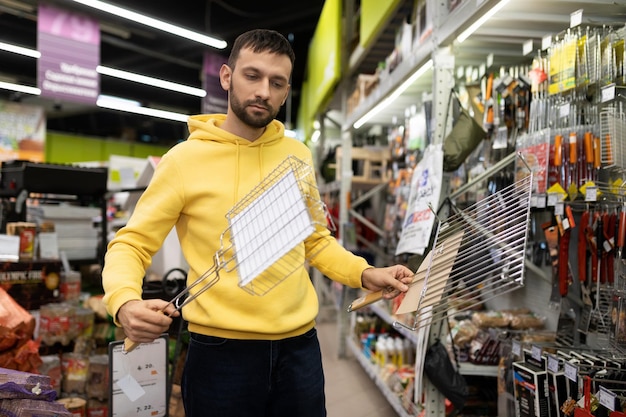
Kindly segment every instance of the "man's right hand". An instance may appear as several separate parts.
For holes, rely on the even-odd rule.
[[[172,317],[177,317],[180,313],[175,310],[174,306],[166,301],[158,299],[151,299],[149,300],[137,300],[129,301],[122,305],[118,311],[117,316],[118,321],[122,326],[126,335],[131,341],[141,343],[150,343],[167,331],[172,322]]]

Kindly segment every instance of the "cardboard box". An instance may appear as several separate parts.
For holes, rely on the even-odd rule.
[[[34,261],[32,262],[7,262],[0,264],[0,284],[15,301],[27,310],[34,310],[39,309],[42,305],[60,301],[60,281],[61,261]]]
[[[549,403],[549,388],[546,370],[525,361],[513,363],[513,371],[516,417],[551,417]]]

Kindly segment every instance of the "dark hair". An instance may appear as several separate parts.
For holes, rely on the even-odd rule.
[[[275,54],[288,56],[293,67],[295,59],[295,54],[290,44],[285,37],[278,32],[273,30],[261,29],[256,29],[244,33],[238,36],[233,45],[228,61],[228,66],[233,70],[241,50],[245,48],[250,48],[254,53],[267,52]]]

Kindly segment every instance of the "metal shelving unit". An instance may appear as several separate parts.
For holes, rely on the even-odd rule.
[[[455,72],[459,67],[470,66],[494,69],[504,65],[516,65],[525,60],[530,62],[530,57],[523,54],[523,45],[531,41],[533,53],[540,48],[545,36],[559,33],[568,27],[571,14],[584,9],[583,25],[617,24],[614,12],[618,6],[614,1],[564,0],[557,2],[549,2],[538,0],[511,0],[502,2],[502,9],[461,44],[455,39],[489,10],[500,4],[499,0],[459,1],[455,9],[449,12],[447,2],[426,0],[432,31],[431,35],[397,66],[391,74],[380,80],[379,85],[347,115],[343,105],[344,121],[341,125],[341,145],[347,157],[341,161],[346,170],[341,173],[340,201],[346,201],[351,189],[350,150],[355,132],[352,125],[384,99],[388,97],[417,70],[432,58],[433,68],[423,73],[421,77],[391,104],[370,119],[362,129],[367,129],[376,124],[389,125],[394,117],[402,118],[405,110],[418,101],[421,94],[432,91],[433,115],[433,136],[435,143],[442,143],[447,121],[442,120],[447,108],[450,88],[454,86]],[[368,50],[358,46],[348,58],[343,68],[346,80],[362,70],[368,54],[377,56],[386,48],[390,53],[393,48],[393,37],[387,36],[399,28],[403,20],[397,15],[411,9],[411,0],[397,1],[396,11]],[[442,398],[426,380],[424,390],[429,400],[426,406],[426,417],[445,416]],[[498,377],[498,367],[463,363],[460,370],[464,375]],[[371,374],[371,365],[350,340],[349,347],[354,350],[359,361],[377,383],[376,376]],[[371,310],[385,321],[392,323],[393,319],[383,308],[375,304],[370,306]],[[340,216],[341,225],[349,219],[349,210],[342,204]],[[398,328],[399,332],[415,344],[417,339],[414,333]],[[344,101],[348,95],[346,87],[349,83],[344,80],[338,94]],[[532,265],[525,265],[534,273],[541,277],[545,275]],[[407,413],[400,409],[399,414],[403,417]]]
[[[378,367],[370,362],[363,354],[356,344],[352,337],[347,337],[346,342],[349,349],[356,359],[383,394],[390,404],[398,414],[401,417],[416,417],[407,412],[402,405],[400,399],[380,377]]]

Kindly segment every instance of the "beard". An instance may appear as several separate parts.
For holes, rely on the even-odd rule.
[[[268,102],[260,99],[254,100],[250,100],[243,102],[239,100],[235,91],[232,81],[229,89],[230,97],[230,107],[234,114],[245,124],[254,128],[264,128],[273,120],[274,120],[278,113],[278,109],[274,109]],[[255,110],[248,111],[247,107],[251,105],[256,105],[264,108],[268,111],[260,113]]]

